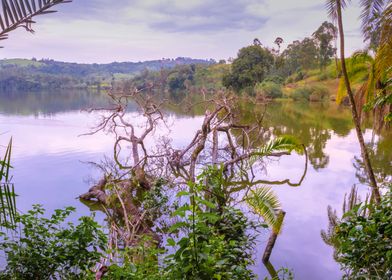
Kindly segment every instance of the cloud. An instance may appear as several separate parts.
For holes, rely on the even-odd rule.
[[[279,0],[122,0],[115,1],[99,0],[75,0],[69,4],[58,6],[58,13],[38,17],[34,27],[37,32],[33,37],[20,30],[11,34],[10,38],[2,43],[5,48],[0,50],[0,57],[38,57],[47,57],[66,61],[89,62],[134,61],[183,56],[199,58],[213,58],[217,59],[235,57],[238,49],[251,43],[257,36],[264,45],[271,46],[278,35],[285,40],[285,44],[311,35],[327,17],[324,7],[324,0],[299,0],[295,1]],[[347,49],[349,53],[362,46],[358,19],[359,11],[357,6],[352,5],[345,13],[345,29],[347,33]]]

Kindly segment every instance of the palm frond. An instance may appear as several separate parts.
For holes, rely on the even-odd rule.
[[[381,79],[392,67],[392,1],[388,1],[390,2],[385,9],[383,13],[381,21],[380,34],[380,40],[379,47],[377,51],[375,59],[376,63],[376,78],[381,80]]]
[[[344,77],[341,77],[339,81],[339,83],[336,98],[336,102],[337,104],[341,104],[344,99],[347,95],[346,85],[345,84]]]
[[[290,152],[294,150],[294,151],[301,152],[301,146],[297,139],[295,137],[287,135],[284,135],[271,140],[264,146],[259,149],[259,152],[264,155],[267,155],[273,152],[280,151],[285,151]]]
[[[12,168],[11,163],[10,165],[12,150],[12,137],[6,150],[3,160],[0,160],[0,226],[8,222],[9,223],[13,224],[15,220],[16,210],[16,206],[14,186],[11,181],[10,172],[10,168]]]
[[[0,40],[8,39],[8,33],[13,30],[19,27],[25,28],[28,32],[33,32],[32,25],[34,22],[33,17],[40,15],[56,12],[56,11],[50,9],[57,4],[69,3],[73,0],[1,0],[0,21]]]
[[[336,22],[337,19],[337,15],[338,5],[340,5],[341,9],[345,9],[347,5],[348,2],[350,2],[350,0],[347,1],[347,2],[344,0],[327,0],[325,4],[325,7],[329,16],[333,22]]]
[[[253,211],[262,217],[267,225],[277,234],[281,231],[283,220],[283,215],[278,214],[280,213],[281,205],[277,197],[270,187],[260,187],[255,190],[251,190],[245,200],[250,207],[251,207]]]
[[[253,155],[251,156],[249,160],[249,164],[252,165],[258,160],[262,157],[267,156],[274,152],[289,152],[295,151],[298,153],[302,153],[304,148],[303,147],[295,137],[287,135],[284,135],[271,140],[265,145],[257,149],[252,152]]]
[[[362,10],[360,17],[361,21],[362,21],[361,26],[362,32],[366,42],[372,39],[373,34],[379,30],[380,26],[380,21],[384,8],[385,0],[361,0],[360,3]]]

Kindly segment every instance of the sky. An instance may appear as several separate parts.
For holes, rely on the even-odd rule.
[[[11,33],[9,39],[1,42],[4,48],[0,49],[0,58],[48,58],[62,61],[86,63],[109,63],[115,61],[140,61],[166,58],[187,57],[219,60],[235,57],[239,49],[252,43],[254,38],[258,38],[264,46],[273,47],[274,39],[279,36],[284,39],[283,47],[294,40],[300,40],[312,34],[324,20],[328,20],[324,4],[326,0],[153,0],[73,0],[73,2],[55,7],[58,12],[41,16],[35,18],[37,23],[33,26],[35,33],[31,34],[21,29]],[[359,18],[360,10],[356,4],[352,4],[343,12],[346,37],[346,52],[349,54],[356,50],[363,48]]]

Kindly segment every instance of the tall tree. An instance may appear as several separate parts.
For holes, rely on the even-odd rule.
[[[377,184],[371,164],[368,152],[365,143],[361,129],[360,125],[360,121],[355,103],[354,96],[351,87],[345,61],[345,53],[344,48],[345,44],[344,35],[342,15],[342,11],[346,6],[346,0],[327,0],[326,4],[328,11],[329,15],[332,19],[338,23],[338,27],[340,40],[340,56],[341,60],[342,72],[344,79],[345,84],[351,107],[351,110],[358,140],[361,148],[361,153],[363,158],[366,171],[369,178],[370,184],[373,190],[374,198],[378,204],[381,200],[380,193]]]
[[[232,66],[231,73],[229,73],[223,77],[223,85],[228,88],[230,87],[238,91],[247,88],[252,87],[257,83],[263,81],[263,80],[269,72],[272,67],[274,62],[274,58],[270,50],[259,45],[254,45],[246,47],[239,50],[237,58],[233,61]]]
[[[318,46],[318,50],[319,54],[318,53],[319,65],[322,70],[327,66],[331,58],[335,55],[336,51],[333,44],[337,35],[337,31],[336,27],[332,23],[325,21],[312,35],[316,42]]]

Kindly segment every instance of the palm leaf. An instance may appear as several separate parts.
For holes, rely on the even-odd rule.
[[[295,137],[287,135],[283,136],[281,136],[271,140],[265,145],[259,148],[252,152],[253,156],[251,156],[249,160],[249,164],[252,165],[258,160],[262,157],[267,156],[268,156],[274,152],[289,152],[295,151],[298,153],[302,153],[303,151],[303,147]]]
[[[268,156],[268,154],[278,151],[285,151],[290,152],[294,150],[294,151],[301,152],[301,146],[297,139],[293,136],[285,135],[286,136],[281,136],[271,140],[264,146],[259,149],[258,152],[262,155],[264,155]]]
[[[8,222],[13,224],[15,220],[16,210],[16,205],[14,187],[13,183],[11,183],[10,174],[10,168],[12,168],[10,164],[12,149],[12,137],[6,150],[3,160],[0,160],[0,226]]]
[[[267,225],[272,228],[273,232],[277,234],[281,231],[283,220],[283,215],[278,214],[280,213],[281,205],[277,197],[270,187],[261,187],[255,190],[251,190],[245,199],[247,203],[252,209],[253,211],[262,217]]]
[[[384,0],[360,0],[360,4],[362,8],[361,16],[360,17],[362,21],[361,28],[364,35],[366,42],[372,38],[374,32],[378,32],[380,28],[381,23],[381,19],[386,1]]]
[[[33,22],[33,17],[44,14],[57,12],[49,9],[58,4],[68,3],[73,0],[1,0],[0,19],[0,40],[8,39],[8,33],[13,30],[19,27],[23,27],[30,32],[34,32],[31,26]]]
[[[341,9],[343,9],[347,6],[347,2],[351,2],[350,1],[340,0],[327,0],[325,6],[326,9],[329,17],[333,20],[332,21],[336,22],[337,18],[337,12],[338,6],[340,3]]]

